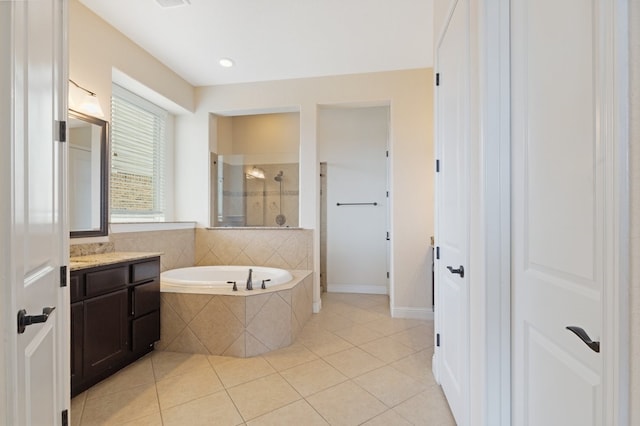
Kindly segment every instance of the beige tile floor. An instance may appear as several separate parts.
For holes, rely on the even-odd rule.
[[[431,359],[433,351],[433,323],[428,321],[390,318],[386,295],[323,294],[323,310],[309,321],[293,345],[287,348],[246,359],[155,351],[74,398],[71,404],[71,425],[76,426],[112,424],[117,425],[353,425],[455,425],[445,399],[431,372]]]

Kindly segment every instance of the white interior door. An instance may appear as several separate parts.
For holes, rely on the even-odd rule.
[[[436,244],[438,256],[435,261],[436,321],[436,354],[437,376],[458,425],[468,425],[469,397],[469,319],[468,261],[469,257],[468,177],[469,129],[468,110],[469,106],[468,39],[468,1],[461,0],[456,3],[444,34],[437,48],[438,85],[436,92],[437,157],[439,164],[436,176]]]
[[[610,187],[613,175],[611,105],[610,83],[614,77],[605,66],[611,47],[602,13],[616,2],[572,0],[513,0],[512,5],[511,39],[512,69],[512,180],[513,378],[513,425],[590,425],[611,424],[603,418],[603,355],[583,342],[565,327],[574,326],[582,328],[594,342],[602,340],[607,348],[603,325],[603,285],[613,285],[611,225],[615,219]]]
[[[63,233],[64,146],[55,141],[56,120],[64,120],[66,116],[63,88],[65,71],[63,45],[63,14],[65,10],[62,0],[3,2],[1,13],[10,13],[11,25],[2,27],[1,36],[11,40],[11,50],[3,53],[2,86],[11,92],[9,109],[11,114],[2,117],[1,125],[10,129],[9,150],[12,165],[1,185],[9,185],[12,197],[3,201],[8,204],[8,228],[3,227],[3,263],[8,270],[10,300],[2,300],[3,307],[10,311],[13,319],[6,328],[9,344],[3,347],[8,367],[8,424],[23,425],[42,425],[61,424],[62,407],[66,406],[69,376],[65,375],[68,349],[67,334],[62,326],[68,316],[64,304],[64,291],[59,285],[67,238]],[[30,325],[20,332],[16,319],[20,310],[43,322]],[[44,317],[43,308],[56,308]]]

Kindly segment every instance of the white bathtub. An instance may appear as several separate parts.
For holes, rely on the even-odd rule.
[[[253,266],[228,266],[203,266],[182,268],[165,271],[161,275],[161,291],[166,292],[179,292],[219,294],[240,293],[252,293],[246,290],[246,284],[250,268],[252,271],[253,291],[266,291],[261,288],[263,280],[271,280],[264,283],[267,289],[273,291],[275,287],[292,282],[293,276],[289,271],[276,268]],[[227,282],[234,280],[237,284],[238,292],[232,292],[233,285]]]

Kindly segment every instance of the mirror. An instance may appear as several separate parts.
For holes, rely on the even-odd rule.
[[[68,182],[69,194],[69,226],[71,238],[101,236],[108,235],[107,221],[108,160],[107,153],[107,122],[103,120],[74,111],[70,110],[67,125],[67,137],[69,152]]]

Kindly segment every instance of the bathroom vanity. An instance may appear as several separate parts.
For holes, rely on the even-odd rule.
[[[71,393],[73,397],[154,349],[154,343],[160,339],[160,253],[130,253],[116,252],[71,258],[70,265],[71,331]]]

